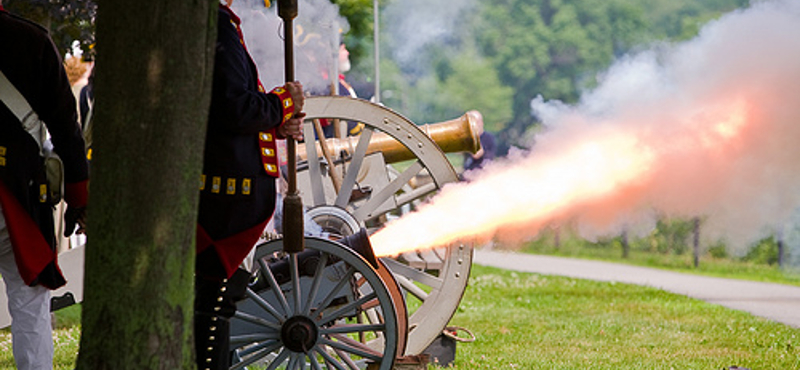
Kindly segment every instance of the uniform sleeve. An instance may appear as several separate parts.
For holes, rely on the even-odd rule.
[[[211,110],[212,122],[224,123],[224,129],[239,133],[255,133],[280,126],[285,120],[284,108],[285,102],[280,95],[272,92],[259,91],[255,67],[240,40],[235,28],[231,25],[229,18],[220,15],[218,37],[214,73]]]
[[[61,158],[64,164],[65,178],[65,200],[72,206],[80,207],[85,206],[87,201],[88,167],[85,151],[85,145],[81,128],[77,118],[76,103],[64,68],[55,45],[49,38],[42,48],[40,60],[42,64],[41,69],[42,73],[41,86],[39,90],[41,107],[35,109],[40,118],[44,121],[50,133],[55,150]]]

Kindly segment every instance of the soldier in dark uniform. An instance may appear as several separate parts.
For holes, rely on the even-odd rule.
[[[337,77],[338,85],[338,90],[339,96],[345,96],[353,98],[359,98],[351,85],[346,80],[344,74],[350,70],[351,64],[349,57],[349,53],[343,41],[339,43],[338,62],[339,73]],[[345,121],[346,126],[346,136],[354,136],[358,135],[363,131],[364,125],[363,123],[352,121]],[[327,138],[337,137],[333,120],[325,119],[320,120],[326,139]]]
[[[240,20],[229,7],[232,1],[228,0],[218,8],[218,31],[211,103],[201,187],[197,240],[195,319],[195,340],[198,369],[227,369],[229,364],[229,319],[235,312],[235,302],[243,293],[250,276],[246,271],[237,268],[254,246],[274,212],[276,199],[276,180],[279,175],[279,168],[276,141],[285,137],[302,138],[301,132],[303,96],[302,85],[295,81],[268,92],[260,85],[255,64],[246,49],[240,27]]]
[[[11,103],[10,95],[2,93],[0,107],[0,218],[0,272],[6,285],[12,322],[12,335],[14,355],[18,370],[52,369],[53,347],[51,330],[49,290],[64,285],[65,281],[56,262],[53,200],[49,198],[43,160],[36,140],[23,128],[19,118],[10,107],[22,105]],[[60,57],[53,42],[44,28],[4,11],[0,0],[0,70],[10,83],[4,89],[12,88],[19,92],[50,133],[55,150],[63,160],[66,184],[64,196],[69,208],[66,216],[68,233],[71,234],[77,221],[83,229],[87,196],[88,170],[81,130],[77,119],[76,104]]]

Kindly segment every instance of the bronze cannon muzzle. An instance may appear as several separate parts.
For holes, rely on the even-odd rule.
[[[440,148],[444,153],[466,152],[475,153],[480,150],[480,136],[483,132],[483,121],[480,112],[472,110],[466,113],[460,117],[452,120],[436,123],[420,125],[419,128],[425,132]],[[414,154],[401,143],[385,133],[377,131],[372,135],[366,154],[382,152],[386,163],[396,163],[416,158]],[[344,154],[349,155],[353,153],[359,140],[358,135],[342,138],[329,138],[325,140],[327,147],[331,154],[336,155]],[[297,155],[299,160],[307,160],[306,146],[302,145],[297,148]],[[317,153],[321,153],[320,143],[316,142]]]

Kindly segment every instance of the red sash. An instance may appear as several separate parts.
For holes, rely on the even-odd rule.
[[[198,223],[196,234],[196,253],[199,254],[210,247],[214,248],[227,274],[227,277],[230,278],[255,245],[262,234],[270,218],[265,221],[249,229],[243,231],[235,235],[219,240],[213,240],[203,228]]]
[[[57,264],[57,255],[55,251],[47,242],[36,224],[22,207],[14,196],[0,180],[0,202],[14,252],[15,260],[20,274],[25,283],[30,285],[50,263],[54,263],[59,274],[62,274]],[[51,289],[59,288],[56,286],[46,286]]]

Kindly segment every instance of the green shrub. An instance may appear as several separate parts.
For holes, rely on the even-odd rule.
[[[754,245],[742,259],[743,261],[761,264],[774,265],[778,263],[778,241],[772,236],[761,240]]]
[[[721,242],[717,242],[708,248],[708,254],[713,258],[717,259],[721,259],[728,258],[729,256],[727,249],[725,244]]]

